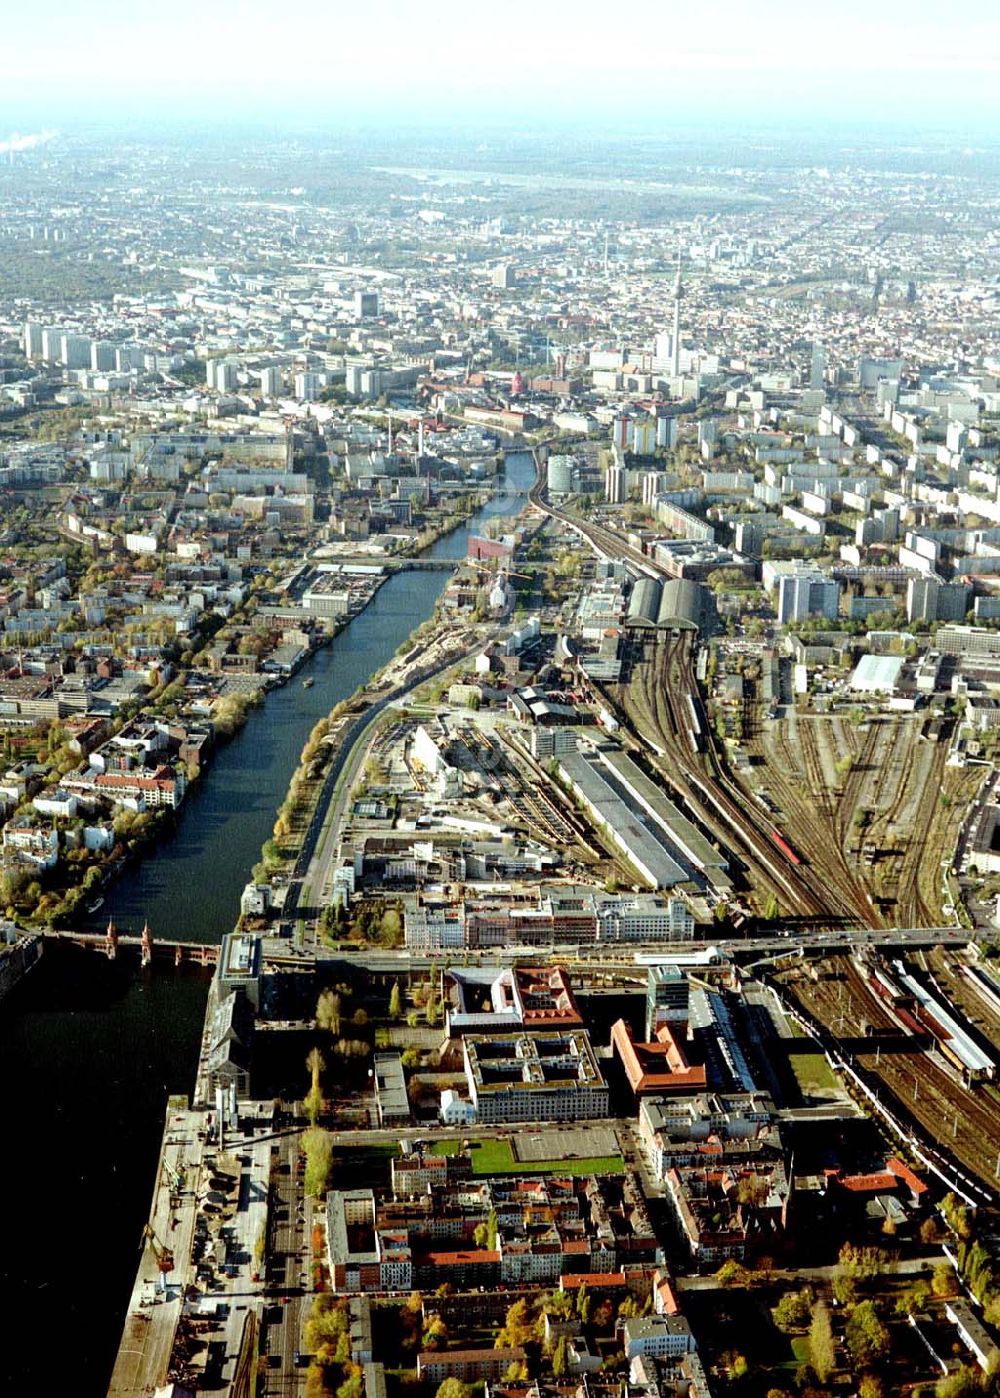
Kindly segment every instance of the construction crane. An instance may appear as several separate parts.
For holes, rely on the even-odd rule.
[[[151,1224],[147,1223],[144,1227],[140,1247],[143,1248],[148,1243],[156,1260],[160,1276],[160,1285],[162,1290],[166,1290],[166,1277],[174,1269],[174,1258],[172,1250],[161,1242]]]

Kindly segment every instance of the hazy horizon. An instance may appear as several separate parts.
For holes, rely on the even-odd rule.
[[[820,123],[891,131],[915,122],[922,128],[967,129],[984,137],[1000,129],[1000,65],[994,7],[981,0],[963,6],[961,21],[929,4],[889,0],[875,11],[858,0],[844,0],[836,11],[810,14],[787,0],[764,0],[751,9],[739,0],[713,0],[697,8],[638,0],[618,22],[596,5],[557,0],[543,8],[479,14],[453,0],[443,0],[430,15],[401,0],[387,0],[376,14],[336,13],[316,0],[304,0],[288,20],[270,4],[249,0],[218,13],[191,0],[178,0],[167,15],[116,0],[99,7],[99,23],[82,21],[78,0],[52,0],[43,30],[34,14],[23,10],[7,16],[1,63],[0,129],[13,131],[156,121],[262,125],[539,126],[611,125],[631,130],[661,125],[776,124],[794,130]]]

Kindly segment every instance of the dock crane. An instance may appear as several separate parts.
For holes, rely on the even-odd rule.
[[[160,1291],[166,1291],[166,1279],[168,1274],[174,1270],[174,1256],[172,1250],[162,1243],[151,1224],[147,1223],[144,1227],[140,1244],[141,1250],[148,1243],[156,1260],[160,1276],[159,1281]]]
[[[171,1185],[171,1192],[178,1195],[184,1190],[186,1182],[186,1172],[182,1166],[180,1169],[174,1167],[164,1155],[162,1162],[162,1166],[169,1178]]]

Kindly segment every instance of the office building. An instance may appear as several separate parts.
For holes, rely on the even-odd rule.
[[[559,1033],[492,1035],[465,1035],[463,1046],[466,1076],[471,1103],[475,1106],[477,1122],[488,1124],[523,1121],[589,1119],[608,1115],[609,1092],[587,1034],[583,1029]]]
[[[657,1031],[664,1024],[686,1026],[689,1013],[689,987],[687,975],[675,964],[668,963],[648,967],[646,1002],[646,1038],[653,1041]]]
[[[354,293],[353,303],[355,316],[360,319],[377,318],[381,312],[380,294],[376,291],[363,291],[359,290]]]

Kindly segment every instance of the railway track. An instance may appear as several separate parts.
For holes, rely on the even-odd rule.
[[[710,812],[716,817],[710,826],[725,829],[724,842],[734,842],[751,871],[774,893],[785,912],[806,917],[851,917],[876,926],[870,906],[839,890],[829,890],[824,881],[806,869],[789,865],[773,841],[770,824],[747,806],[747,794],[730,775],[725,760],[716,747],[693,670],[690,633],[679,632],[661,643],[653,675],[640,678],[640,706],[653,722],[654,734],[646,733],[626,698],[626,715],[636,735],[658,755],[660,772],[703,818]],[[546,467],[536,456],[538,476],[528,498],[535,508],[574,529],[602,554],[624,561],[646,576],[665,577],[667,571],[609,530],[572,517],[554,507],[545,499]],[[691,736],[696,728],[705,747],[703,756]]]
[[[995,1088],[966,1088],[914,1035],[909,1037],[867,985],[850,959],[834,956],[823,963],[834,975],[812,982],[803,974],[784,982],[784,990],[838,1043],[843,1056],[864,1071],[869,1080],[878,1084],[880,1097],[893,1103],[894,1114],[914,1122],[924,1134],[990,1187],[995,1187],[995,1171],[1000,1149],[1000,1115]]]
[[[808,847],[815,852],[816,862],[828,870],[829,875],[846,900],[863,919],[873,925],[878,925],[881,921],[874,912],[868,890],[858,880],[855,872],[850,866],[845,850],[849,818],[845,811],[844,796],[838,802],[829,791],[817,746],[815,733],[811,724],[799,722],[798,727],[807,776],[814,798],[823,810],[828,826],[825,832],[818,821],[812,822],[816,832],[816,841]],[[861,754],[866,762],[873,759],[878,742],[871,731],[865,737]]]
[[[688,787],[702,806],[715,811],[727,828],[729,840],[735,838],[745,852],[749,868],[763,878],[764,886],[773,888],[785,912],[804,917],[839,916],[856,911],[837,899],[831,899],[825,889],[816,887],[808,867],[791,867],[774,844],[770,820],[748,805],[747,795],[729,773],[717,749],[694,674],[690,635],[686,633],[661,643],[646,687],[658,709],[659,731],[670,754],[687,774]],[[693,716],[704,743],[704,753],[699,762],[686,748],[685,735],[690,729]]]

